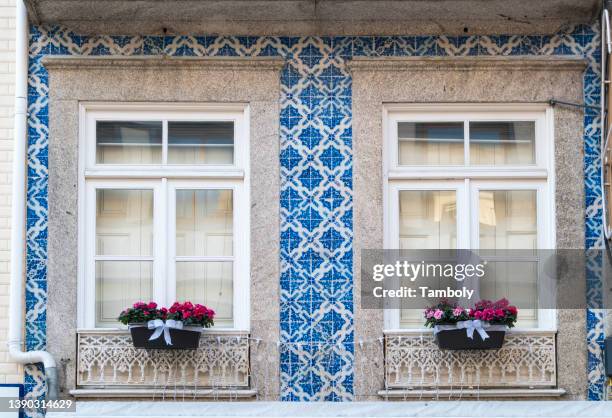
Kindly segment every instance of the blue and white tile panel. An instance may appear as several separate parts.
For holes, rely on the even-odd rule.
[[[352,400],[354,368],[353,283],[353,235],[351,78],[344,64],[354,56],[575,55],[587,57],[589,65],[585,73],[584,100],[595,106],[599,101],[598,27],[578,25],[565,32],[550,36],[501,35],[497,36],[288,37],[218,36],[82,36],[61,27],[32,26],[30,35],[27,226],[27,345],[29,349],[43,349],[46,342],[46,307],[48,148],[48,74],[39,61],[46,55],[115,55],[126,56],[149,55],[187,56],[281,56],[287,61],[281,76],[281,278],[280,322],[281,340],[281,396],[283,400]],[[589,248],[601,246],[601,195],[598,166],[600,161],[598,145],[599,118],[596,112],[586,111],[584,136],[586,200],[587,206],[585,243]],[[593,309],[588,316],[589,374],[589,399],[600,399],[603,387],[600,353],[603,336],[603,317]],[[38,397],[44,394],[44,381],[40,369],[29,366],[26,370],[26,386],[30,396]],[[588,297],[600,298],[602,289],[591,285]],[[595,259],[589,266],[590,272],[597,272],[598,265]]]

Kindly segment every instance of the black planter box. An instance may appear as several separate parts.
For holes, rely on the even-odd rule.
[[[156,331],[153,329],[149,329],[145,326],[132,326],[130,328],[133,344],[135,348],[154,349],[167,349],[171,350],[176,349],[198,349],[201,333],[200,331],[184,329],[169,329],[172,345],[167,345],[165,341],[163,332],[157,339],[149,340],[150,336]]]
[[[498,349],[503,346],[505,335],[505,331],[492,331],[486,330],[489,337],[485,340],[482,339],[477,331],[474,331],[473,338],[469,338],[467,335],[466,329],[456,329],[454,330],[440,330],[435,336],[435,341],[440,349],[451,350],[461,350],[474,349],[478,350],[493,349]]]

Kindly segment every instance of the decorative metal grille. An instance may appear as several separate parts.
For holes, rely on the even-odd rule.
[[[385,335],[385,386],[389,389],[448,388],[506,388],[510,387],[521,388],[556,387],[555,340],[555,332],[535,332],[533,333],[507,334],[504,346],[498,350],[440,350],[435,343],[431,333]]]
[[[78,338],[77,386],[83,388],[101,387],[105,388],[116,387],[140,387],[144,388],[173,386],[178,387],[207,388],[219,389],[224,388],[247,388],[249,384],[249,339],[247,334],[224,335],[213,335],[206,333],[202,335],[199,348],[195,350],[153,350],[137,349],[133,347],[130,335],[125,331],[79,331]]]

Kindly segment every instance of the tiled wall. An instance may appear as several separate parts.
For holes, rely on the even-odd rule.
[[[15,0],[0,0],[0,383],[11,383],[22,382],[22,369],[8,358],[7,345],[9,298],[10,266],[11,186],[12,153],[13,143],[15,64]]]
[[[354,357],[353,334],[353,267],[351,79],[345,65],[353,56],[574,55],[586,57],[590,63],[585,75],[585,102],[594,105],[599,101],[598,50],[599,37],[596,26],[578,26],[554,36],[478,36],[326,37],[318,37],[116,36],[81,36],[63,28],[32,27],[30,48],[28,225],[27,338],[29,348],[43,348],[46,342],[45,333],[47,211],[48,77],[39,59],[48,54],[94,55],[243,56],[281,56],[287,61],[281,75],[281,278],[281,396],[283,400],[352,400]],[[597,114],[590,109],[585,116],[585,181],[587,186],[586,245],[599,245],[601,202],[597,167],[599,163]],[[589,397],[596,400],[601,396],[603,379],[598,358],[603,332],[602,317],[591,311],[589,322]],[[42,375],[38,369],[29,366],[26,377],[30,396],[41,396],[44,391]],[[589,294],[596,298],[596,289]]]

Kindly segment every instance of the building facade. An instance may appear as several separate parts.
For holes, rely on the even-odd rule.
[[[569,249],[601,247],[600,124],[601,54],[600,5],[594,1],[581,6],[515,4],[506,20],[502,2],[491,2],[499,10],[478,9],[478,2],[466,1],[464,16],[445,2],[429,1],[433,11],[414,2],[383,2],[340,11],[340,2],[280,2],[275,13],[265,1],[221,11],[217,2],[182,2],[178,12],[152,1],[148,13],[122,3],[114,13],[87,1],[80,10],[50,0],[25,2],[29,12],[25,317],[25,349],[50,351],[58,363],[60,395],[80,399],[155,398],[174,390],[197,398],[302,401],[347,401],[468,397],[489,398],[604,399],[602,352],[606,315],[594,309],[525,313],[500,351],[442,352],[410,314],[364,308],[361,302],[361,250],[376,248],[439,248],[484,245],[488,235],[498,245]],[[146,352],[132,348],[128,332],[114,320],[122,308],[140,299],[166,305],[185,299],[203,302],[217,310],[217,327],[205,331],[201,349],[191,352]],[[601,298],[597,260],[588,260],[574,286],[587,300]],[[47,386],[42,366],[25,365],[24,380],[28,396],[43,397]],[[313,6],[317,19],[297,19]],[[134,21],[113,18],[118,12],[135,15]],[[581,104],[587,107],[552,105],[551,100]]]

